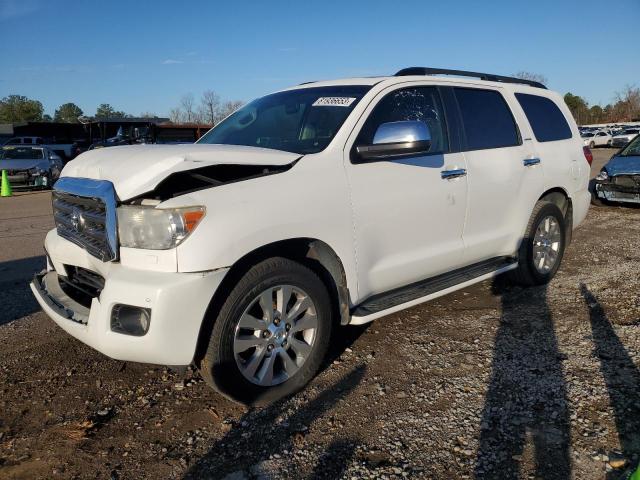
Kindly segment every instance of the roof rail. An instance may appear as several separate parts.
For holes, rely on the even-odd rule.
[[[478,78],[482,80],[509,83],[526,84],[534,87],[546,89],[546,86],[539,82],[530,80],[484,73],[456,70],[436,68],[422,67],[411,67],[402,69],[395,74],[395,76],[433,75],[451,75]]]

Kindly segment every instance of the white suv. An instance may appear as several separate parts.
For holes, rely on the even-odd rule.
[[[588,184],[591,157],[562,98],[535,82],[470,72],[410,67],[391,77],[363,78],[307,83],[255,100],[225,119],[194,145],[146,145],[126,146],[88,151],[66,166],[52,196],[56,228],[46,235],[47,269],[35,277],[31,287],[42,308],[68,333],[112,358],[177,366],[195,364],[208,383],[227,396],[245,403],[265,403],[300,389],[317,373],[337,325],[365,323],[506,272],[523,285],[544,284],[556,273],[573,228],[584,220],[590,203]]]

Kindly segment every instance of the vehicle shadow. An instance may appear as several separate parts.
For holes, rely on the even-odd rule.
[[[533,460],[535,478],[554,479],[569,479],[571,475],[570,446],[570,422],[568,410],[567,389],[563,373],[562,361],[564,357],[559,351],[552,317],[547,301],[547,286],[523,289],[507,286],[504,279],[499,277],[493,284],[493,293],[501,297],[502,312],[499,327],[496,335],[491,380],[485,401],[482,417],[480,438],[474,477],[484,479],[512,479],[521,478],[520,466],[524,458]]]
[[[0,263],[0,325],[7,323],[33,313],[39,311],[40,307],[30,290],[29,283],[32,279],[34,274],[40,271],[44,268],[46,263],[45,256],[40,256],[30,257],[17,260],[12,260]]]
[[[260,464],[274,455],[286,457],[285,451],[291,452],[302,445],[309,426],[339,402],[345,398],[358,386],[365,374],[366,365],[359,365],[317,395],[314,399],[297,409],[288,400],[281,400],[266,408],[250,410],[238,420],[226,434],[212,445],[208,452],[195,463],[184,476],[185,479],[222,478],[229,473],[240,472],[257,476],[263,475],[268,478],[271,472],[265,471],[266,467]],[[312,472],[308,478],[339,478],[348,466],[359,443],[357,439],[348,436],[333,441],[320,457]],[[293,479],[305,478],[302,472],[292,471],[290,464],[287,476]]]
[[[636,461],[640,455],[640,371],[633,361],[614,329],[601,304],[585,284],[581,284],[580,289],[589,310],[590,321],[595,349],[595,354],[600,362],[600,368],[606,384],[611,406],[614,412],[616,428],[623,457]],[[619,472],[611,471],[606,478],[612,479],[621,477]]]

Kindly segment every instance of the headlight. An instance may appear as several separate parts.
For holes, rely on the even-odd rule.
[[[604,181],[608,180],[609,177],[607,171],[605,170],[601,170],[599,174],[594,178],[599,181]]]
[[[205,214],[205,208],[201,206],[180,208],[162,209],[149,206],[122,206],[117,209],[119,240],[122,246],[134,248],[161,250],[173,248],[180,244],[196,227]]]

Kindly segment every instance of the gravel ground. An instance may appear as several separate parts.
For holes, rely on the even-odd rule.
[[[224,478],[228,479],[273,478],[429,478],[620,479],[640,457],[640,327],[639,268],[640,208],[592,208],[585,224],[576,231],[558,276],[546,287],[523,289],[487,282],[380,320],[366,327],[345,327],[324,370],[301,394],[267,408],[247,410],[213,393],[192,370],[181,376],[160,366],[127,364],[109,359],[72,339],[50,321],[32,300],[25,282],[43,265],[42,240],[51,223],[49,193],[33,193],[0,200],[0,478]],[[611,154],[611,150],[597,150],[594,173]]]

